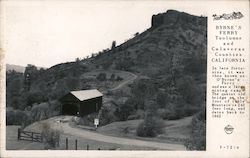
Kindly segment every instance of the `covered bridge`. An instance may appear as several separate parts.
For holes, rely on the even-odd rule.
[[[67,94],[60,99],[61,105],[61,113],[64,115],[75,115],[82,116],[96,112],[98,112],[100,109],[102,105],[102,96],[104,95],[97,90],[95,89],[91,90],[86,90],[76,91],[72,91]]]

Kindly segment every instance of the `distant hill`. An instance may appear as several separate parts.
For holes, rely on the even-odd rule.
[[[17,72],[24,73],[25,69],[25,66],[16,65],[12,64],[6,64],[6,71],[12,71],[13,70]],[[37,67],[37,69],[42,69],[40,68],[47,69],[42,67],[41,67]]]
[[[25,67],[23,66],[10,64],[6,64],[6,71],[8,71],[15,70],[13,71],[24,73],[25,69]]]

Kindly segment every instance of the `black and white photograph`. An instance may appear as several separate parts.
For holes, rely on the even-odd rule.
[[[205,11],[201,8],[184,7],[170,4],[165,1],[139,1],[135,2],[131,1],[53,1],[49,3],[23,1],[16,4],[6,6],[5,35],[6,64],[6,150],[95,150],[96,152],[104,150],[131,150],[188,151],[206,150],[206,98],[207,76],[207,16]]]

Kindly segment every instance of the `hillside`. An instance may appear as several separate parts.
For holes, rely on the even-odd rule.
[[[182,13],[172,10],[170,10],[165,13],[152,16],[152,27],[142,33],[137,35],[133,38],[111,50],[101,54],[91,60],[92,63],[96,65],[100,65],[104,68],[108,68],[126,70],[140,73],[152,76],[160,72],[159,71],[168,69],[169,70],[178,69],[179,73],[187,73],[184,68],[194,72],[199,68],[204,71],[206,60],[206,30],[207,32],[206,18],[193,16],[186,13]],[[200,67],[193,69],[195,64],[200,64]]]
[[[59,114],[60,110],[60,104],[58,101],[62,96],[72,90],[93,89],[99,89],[104,95],[103,107],[99,114],[101,126],[109,124],[113,122],[130,120],[143,119],[145,124],[154,124],[158,127],[162,126],[161,120],[176,120],[193,115],[196,122],[191,129],[195,131],[202,132],[201,137],[204,137],[204,113],[205,101],[206,81],[207,17],[200,17],[173,10],[169,10],[166,12],[152,16],[152,26],[142,33],[136,33],[135,36],[119,46],[112,45],[111,49],[105,49],[83,60],[78,59],[74,62],[65,63],[59,64],[47,69],[39,69],[32,65],[27,66],[24,73],[7,72],[7,106],[9,110],[7,113],[7,124],[21,124],[26,125],[36,121],[42,120]],[[92,115],[85,118],[81,118],[79,124],[92,125]],[[138,132],[140,136],[148,136],[147,134]],[[143,127],[140,123],[138,130]],[[163,131],[155,131],[158,134]]]

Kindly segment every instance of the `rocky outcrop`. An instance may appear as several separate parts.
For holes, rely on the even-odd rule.
[[[181,12],[174,10],[168,10],[167,12],[158,14],[152,16],[151,26],[154,28],[155,28],[162,25],[180,24],[185,24],[189,23],[202,25],[206,25],[207,18],[205,17],[200,16],[200,17],[195,16],[182,12]]]

